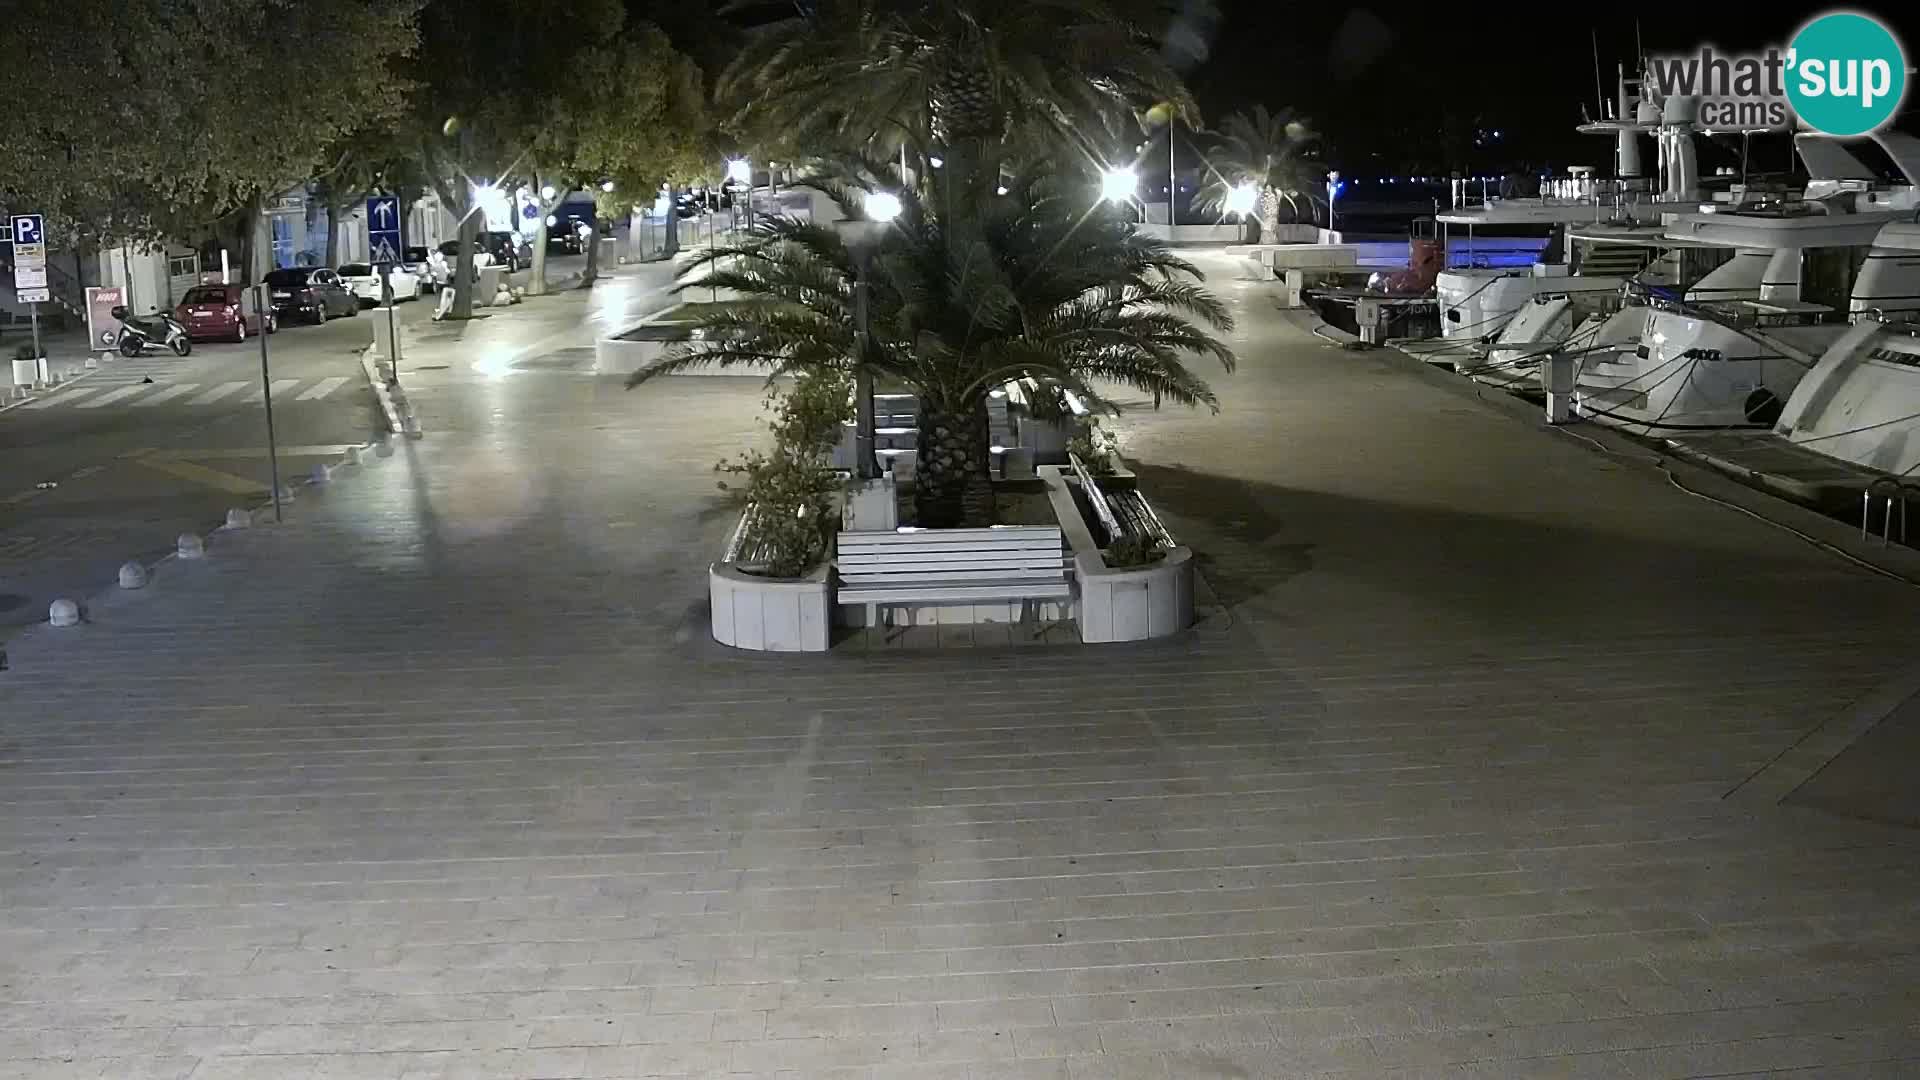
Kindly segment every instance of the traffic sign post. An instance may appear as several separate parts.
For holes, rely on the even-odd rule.
[[[396,265],[403,262],[403,220],[398,198],[393,196],[372,196],[366,203],[369,247],[369,262],[375,265]]]
[[[44,219],[41,214],[21,214],[10,217],[10,229],[14,260],[14,283],[18,299],[29,306],[32,327],[34,356],[45,378],[47,366],[42,358],[37,313],[38,304],[51,300],[46,271]]]

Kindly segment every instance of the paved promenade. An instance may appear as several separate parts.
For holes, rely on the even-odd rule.
[[[730,653],[706,640],[704,566],[730,526],[709,466],[754,435],[760,388],[748,380],[687,377],[628,392],[577,364],[591,336],[557,331],[507,346],[505,316],[416,354],[406,382],[427,433],[298,497],[286,526],[218,534],[205,562],[161,564],[149,589],[99,598],[85,627],[15,637],[0,685],[0,1076],[44,1079],[755,1077],[794,1080],[1128,1080],[1132,1078],[1905,1077],[1920,1074],[1920,835],[1779,801],[1915,687],[1914,591],[1671,486],[1660,472],[1550,431],[1398,356],[1329,348],[1224,273],[1216,281],[1241,314],[1239,372],[1217,379],[1223,413],[1135,415],[1123,442],[1174,528],[1201,550],[1214,609],[1192,636],[1150,647],[842,653],[801,660]]]

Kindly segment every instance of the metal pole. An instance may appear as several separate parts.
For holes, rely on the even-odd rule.
[[[1170,242],[1173,235],[1171,230],[1177,223],[1175,206],[1177,195],[1177,173],[1175,161],[1175,134],[1177,119],[1169,111],[1169,218],[1168,223],[1170,228],[1169,238]]]
[[[33,341],[33,355],[35,359],[36,367],[40,365],[42,354],[37,315],[38,303],[34,302],[29,304]]]
[[[705,198],[708,203],[709,233],[709,245],[710,257],[716,248],[716,239],[718,200],[712,191],[708,191]],[[711,294],[710,301],[717,302],[717,287],[710,287]]]
[[[390,356],[391,370],[389,380],[389,387],[395,389],[399,389],[399,368],[401,348],[397,333],[395,310],[396,306],[391,284],[392,264],[386,264],[386,272],[383,278],[383,291],[388,313]]]
[[[283,521],[280,477],[277,458],[277,445],[274,426],[268,348],[268,335],[265,331],[265,313],[269,311],[266,285],[255,285],[257,311],[263,313],[261,331],[258,335],[261,355],[261,370],[274,509],[276,524]]]
[[[871,261],[869,244],[862,242],[855,247],[857,274],[854,290],[856,410],[856,468],[859,479],[868,480],[877,478],[878,472],[874,449],[876,438],[873,388],[871,371],[865,363],[869,339],[868,283]]]

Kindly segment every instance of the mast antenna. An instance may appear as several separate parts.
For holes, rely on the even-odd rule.
[[[1596,100],[1603,116],[1605,113],[1606,97],[1602,84],[1597,37],[1597,26],[1591,29],[1593,48],[1595,84],[1596,88]]]

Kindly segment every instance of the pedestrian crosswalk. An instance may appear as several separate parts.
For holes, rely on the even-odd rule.
[[[262,401],[265,395],[258,380],[234,380],[215,382],[125,380],[124,376],[110,380],[97,376],[34,399],[19,407],[23,410],[141,408],[160,406],[189,407]],[[351,392],[364,383],[346,377],[334,376],[318,379],[273,379],[270,390],[275,401],[321,401]]]

